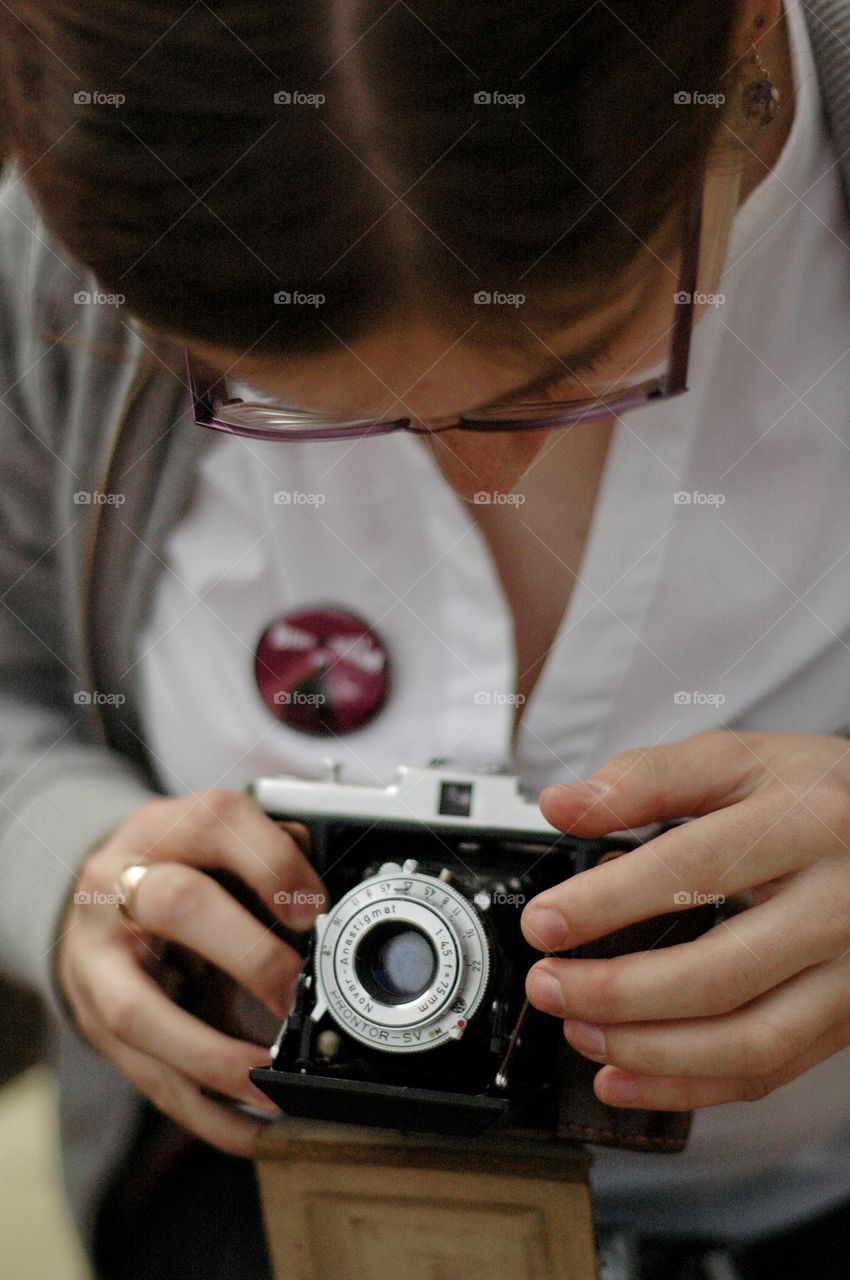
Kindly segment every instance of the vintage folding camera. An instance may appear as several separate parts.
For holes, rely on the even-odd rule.
[[[471,771],[437,759],[425,767],[398,766],[393,782],[385,788],[341,783],[339,765],[328,759],[323,780],[281,775],[259,778],[248,789],[269,817],[304,822],[311,834],[311,858],[329,890],[332,906],[316,920],[292,1009],[272,1048],[272,1066],[250,1070],[251,1080],[288,1114],[419,1131],[473,1134],[505,1122],[522,1131],[553,1132],[556,1127],[565,1042],[560,1021],[533,1009],[525,999],[525,974],[540,954],[527,944],[519,928],[523,905],[538,893],[595,864],[607,850],[633,847],[635,840],[580,840],[560,833],[543,818],[534,798],[524,795],[515,776],[490,763]]]

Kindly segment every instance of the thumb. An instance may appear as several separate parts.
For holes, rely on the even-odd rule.
[[[722,731],[709,731],[678,742],[651,747],[629,749],[610,758],[585,781],[571,784],[556,784],[543,789],[539,796],[539,807],[547,821],[560,830],[590,837],[673,819],[698,816],[733,803],[750,793],[764,774],[764,766],[752,746],[747,741],[748,735]]]

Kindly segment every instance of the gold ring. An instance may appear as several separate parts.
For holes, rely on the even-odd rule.
[[[142,861],[127,865],[120,874],[115,883],[115,892],[117,903],[117,908],[135,929],[139,930],[143,928],[133,914],[133,907],[136,895],[140,884],[150,868],[150,864]]]

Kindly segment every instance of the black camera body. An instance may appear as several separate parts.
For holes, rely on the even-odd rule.
[[[521,908],[536,894],[597,863],[606,851],[633,847],[635,839],[580,840],[560,833],[544,819],[534,799],[524,796],[514,775],[488,764],[473,772],[437,760],[422,768],[399,765],[393,782],[385,788],[340,783],[338,765],[329,759],[324,780],[281,775],[257,779],[248,790],[271,818],[304,822],[311,834],[311,860],[327,884],[333,906],[316,921],[292,1008],[272,1048],[272,1067],[251,1069],[251,1080],[288,1114],[416,1131],[474,1134],[499,1124],[517,1132],[555,1133],[567,1048],[560,1021],[531,1007],[525,999],[525,974],[540,954],[527,944],[520,930]]]

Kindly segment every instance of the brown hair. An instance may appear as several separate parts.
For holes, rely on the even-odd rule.
[[[722,113],[711,105],[678,105],[677,91],[720,94],[733,61],[737,0],[614,0],[590,7],[582,0],[416,0],[415,6],[386,0],[215,0],[189,7],[166,0],[11,0],[0,8],[0,112],[6,149],[18,160],[46,225],[69,251],[151,328],[257,353],[309,353],[364,334],[402,303],[478,322],[475,337],[516,328],[516,310],[473,305],[477,289],[524,293],[528,322],[573,316],[610,294],[645,243],[669,225],[671,252],[694,176],[718,133]],[[274,297],[281,290],[324,294],[323,306],[279,306]]]

